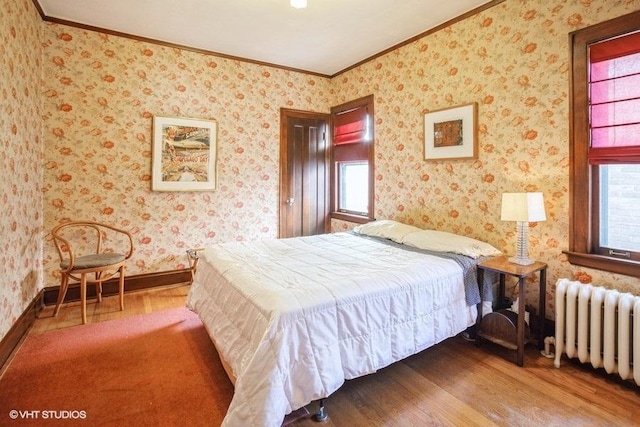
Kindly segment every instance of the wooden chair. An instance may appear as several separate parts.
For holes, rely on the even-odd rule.
[[[195,278],[195,274],[197,269],[197,265],[199,260],[200,255],[199,252],[204,250],[206,248],[193,248],[195,249],[190,249],[186,250],[188,259],[190,265],[191,279],[191,283],[192,285]]]
[[[73,221],[56,226],[52,231],[52,237],[60,258],[61,283],[56,306],[53,312],[56,317],[68,290],[70,279],[80,282],[80,291],[82,323],[86,325],[86,307],[87,283],[94,283],[96,287],[97,301],[102,302],[102,283],[119,273],[119,288],[120,310],[124,310],[124,289],[125,263],[133,255],[133,240],[130,233],[107,224],[87,221]]]

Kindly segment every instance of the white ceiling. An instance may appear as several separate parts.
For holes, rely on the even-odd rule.
[[[425,32],[484,4],[491,0],[309,0],[306,9],[293,9],[287,0],[37,0],[46,19],[56,22],[67,21],[106,30],[221,54],[329,76],[333,75],[404,41]]]

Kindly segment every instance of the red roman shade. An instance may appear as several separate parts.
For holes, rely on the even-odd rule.
[[[640,32],[589,45],[590,74],[589,79],[590,101],[590,134],[591,138],[588,158],[590,164],[635,163],[640,163]]]
[[[335,115],[333,144],[337,145],[367,142],[369,135],[368,112],[366,107],[360,107]]]

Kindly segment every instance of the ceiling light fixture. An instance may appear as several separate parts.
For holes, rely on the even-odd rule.
[[[295,8],[298,9],[306,8],[307,4],[307,0],[290,0],[290,5]]]

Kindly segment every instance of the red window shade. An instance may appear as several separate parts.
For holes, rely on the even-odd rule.
[[[640,32],[597,43],[589,46],[590,72],[590,109],[591,137],[589,155],[589,163],[594,164],[625,163],[640,163]]]
[[[334,145],[348,144],[364,142],[368,140],[368,127],[368,112],[366,107],[360,107],[339,114],[335,116],[334,131],[334,136],[333,141]]]
[[[639,52],[640,40],[640,32],[634,33],[596,43],[589,46],[589,54],[591,63],[603,61],[633,54]]]
[[[333,156],[335,162],[365,161],[368,161],[369,157],[369,148],[367,144],[362,144],[348,145],[343,143],[334,147]]]

